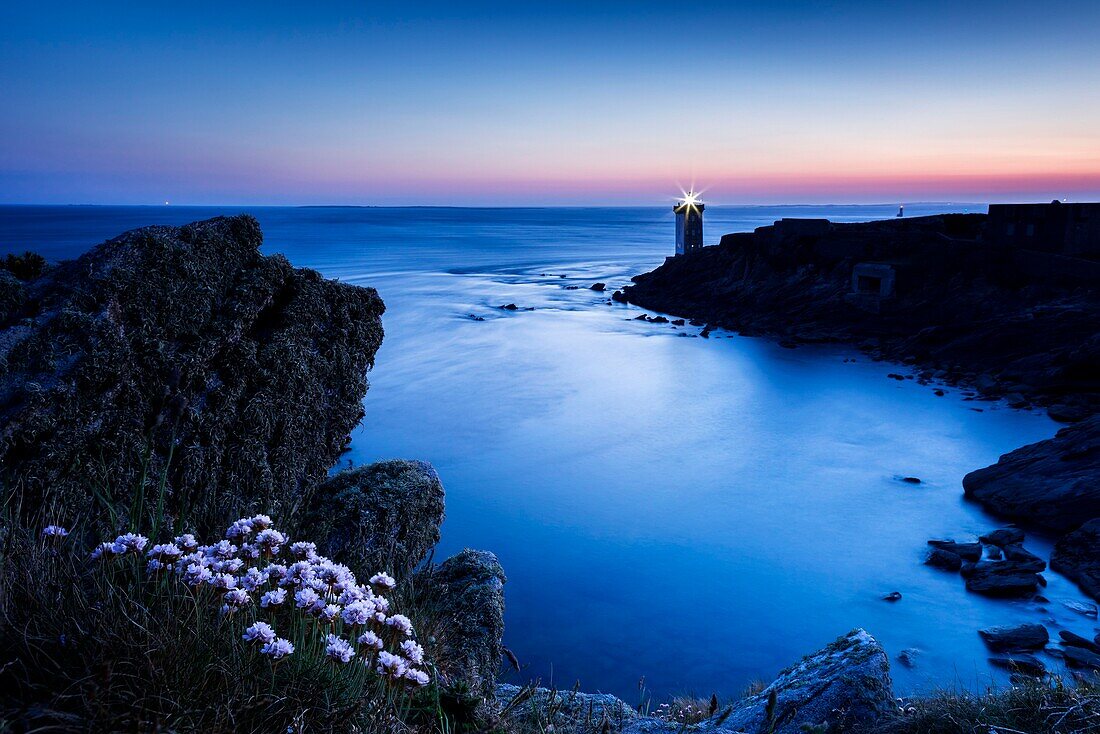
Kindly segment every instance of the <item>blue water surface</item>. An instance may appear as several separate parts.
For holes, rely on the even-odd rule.
[[[619,694],[634,704],[640,683],[659,696],[683,693],[732,695],[855,627],[865,627],[892,655],[916,647],[914,668],[893,663],[899,693],[953,685],[974,689],[1005,678],[989,665],[977,628],[1034,620],[1092,637],[1094,625],[1061,603],[1084,597],[1062,576],[1047,572],[1049,603],[989,600],[965,592],[961,577],[921,565],[928,537],[969,539],[999,523],[962,497],[960,478],[1017,446],[1053,435],[1056,425],[1043,415],[967,399],[957,389],[937,398],[930,387],[885,378],[899,367],[872,361],[844,346],[783,349],[772,342],[718,331],[703,340],[697,328],[639,323],[635,307],[616,304],[586,286],[601,280],[612,289],[660,263],[673,250],[672,209],[219,208],[77,207],[0,207],[0,252],[36,249],[52,259],[70,257],[128,228],[244,212],[256,215],[265,230],[265,250],[347,282],[377,287],[387,305],[384,341],[349,457],[356,464],[397,457],[427,459],[438,468],[447,490],[447,516],[438,558],[468,546],[497,552],[508,575],[506,642],[525,666],[521,677]],[[894,216],[894,206],[706,207],[706,242],[790,215],[858,221]],[[985,210],[975,205],[912,205],[906,214]],[[1051,542],[1036,535],[1028,547],[1047,557]],[[891,605],[880,597],[896,589],[904,599]],[[924,480],[918,487],[899,481],[910,474]],[[505,303],[535,310],[503,311]]]

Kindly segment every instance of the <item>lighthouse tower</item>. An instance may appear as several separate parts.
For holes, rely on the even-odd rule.
[[[676,256],[689,254],[700,250],[703,246],[703,236],[702,221],[704,206],[695,193],[689,192],[682,201],[678,202],[673,208],[676,218]]]

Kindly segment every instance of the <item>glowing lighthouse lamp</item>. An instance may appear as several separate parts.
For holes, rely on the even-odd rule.
[[[676,218],[676,256],[687,255],[701,250],[703,246],[703,228],[702,221],[704,206],[697,194],[692,191],[684,194],[683,199],[676,204],[673,208]]]

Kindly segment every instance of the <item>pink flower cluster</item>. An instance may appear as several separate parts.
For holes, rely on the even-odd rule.
[[[368,584],[360,584],[351,569],[318,554],[315,543],[300,541],[291,543],[266,514],[237,520],[227,530],[225,539],[201,546],[193,534],[180,535],[168,543],[149,545],[149,539],[131,532],[97,546],[91,559],[104,561],[129,555],[144,556],[149,574],[169,574],[193,589],[211,589],[221,596],[223,615],[267,613],[289,624],[304,620],[324,633],[324,654],[338,665],[364,664],[392,682],[423,686],[431,680],[427,672],[418,667],[424,663],[424,649],[416,642],[411,621],[406,616],[392,612],[389,600],[383,595],[397,584],[391,575],[381,572],[370,577]],[[294,643],[277,635],[271,621],[256,620],[242,635],[244,641],[258,645],[260,653],[276,662],[296,653]]]

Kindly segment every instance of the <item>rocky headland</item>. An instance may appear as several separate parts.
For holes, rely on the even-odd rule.
[[[1062,536],[1051,564],[1095,597],[1100,589],[1100,556],[1094,519],[1100,515],[1100,260],[1010,247],[992,241],[988,215],[967,213],[841,225],[820,220],[783,220],[750,233],[723,235],[719,244],[686,256],[668,258],[661,267],[633,278],[633,284],[613,294],[615,299],[693,320],[708,333],[719,326],[749,336],[771,336],[787,346],[815,342],[841,342],[857,345],[873,358],[907,364],[920,382],[954,385],[982,399],[1003,399],[1014,407],[1042,406],[1065,426],[1055,437],[1009,452],[995,465],[969,473],[963,481],[966,494],[1003,517]]]

